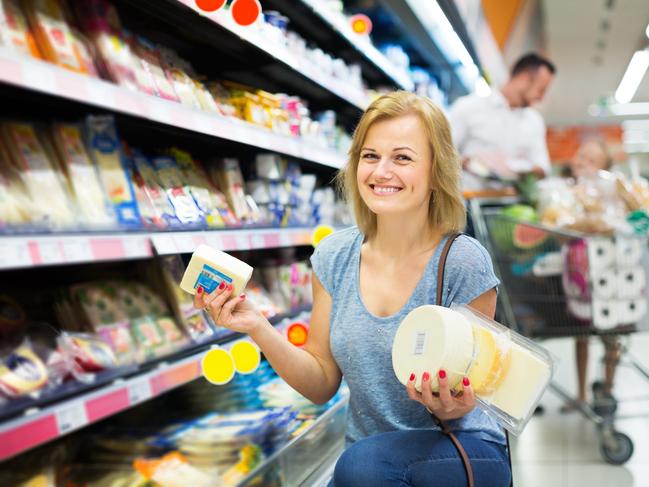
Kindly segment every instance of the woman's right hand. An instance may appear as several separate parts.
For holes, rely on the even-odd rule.
[[[210,294],[206,294],[202,287],[197,288],[194,298],[194,307],[206,310],[216,324],[240,333],[251,334],[268,322],[266,319],[248,299],[247,301],[245,293],[235,297],[231,296],[233,289],[232,285],[226,285],[223,281],[220,286]]]

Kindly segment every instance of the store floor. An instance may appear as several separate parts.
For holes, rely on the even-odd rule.
[[[558,410],[562,402],[550,391],[546,393],[542,402],[545,407],[545,415],[533,417],[522,435],[512,442],[514,487],[632,487],[645,487],[649,485],[649,383],[634,370],[622,366],[618,371],[614,393],[620,402],[616,429],[630,436],[634,443],[634,454],[626,464],[619,466],[608,465],[599,453],[599,442],[594,424],[576,412],[561,415]],[[545,341],[544,345],[560,359],[555,380],[571,392],[575,390],[574,342],[570,339]],[[649,333],[637,333],[631,337],[629,346],[631,354],[642,363],[645,368],[649,368]],[[595,377],[601,370],[602,347],[598,341],[592,339],[590,349],[589,377]]]

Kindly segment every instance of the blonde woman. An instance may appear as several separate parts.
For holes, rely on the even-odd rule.
[[[303,395],[316,403],[325,403],[335,394],[344,376],[350,391],[346,450],[337,462],[332,486],[465,486],[467,480],[462,461],[450,440],[432,422],[429,411],[451,426],[471,459],[476,486],[508,486],[511,478],[503,432],[495,422],[475,407],[475,399],[468,378],[464,378],[464,394],[452,396],[444,369],[424,372],[422,394],[414,390],[415,374],[405,389],[395,377],[391,363],[391,348],[394,335],[402,319],[417,306],[435,303],[437,272],[441,251],[450,233],[462,230],[466,217],[459,185],[460,167],[445,116],[431,101],[408,92],[395,92],[378,98],[366,110],[355,131],[347,165],[338,177],[354,210],[357,226],[334,233],[322,241],[311,258],[313,269],[313,307],[308,341],[302,350],[294,347],[279,335],[243,295],[232,297],[227,287],[209,295],[197,294],[195,305],[206,308],[218,324],[252,336],[278,374]],[[454,243],[447,258],[442,304],[468,304],[492,318],[495,311],[497,282],[489,255],[476,240],[462,235]],[[438,374],[441,392],[435,397],[428,386],[432,374]]]

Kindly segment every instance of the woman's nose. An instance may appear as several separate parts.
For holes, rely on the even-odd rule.
[[[383,157],[378,162],[376,166],[373,174],[377,177],[385,178],[389,178],[392,174],[392,163],[390,159]]]

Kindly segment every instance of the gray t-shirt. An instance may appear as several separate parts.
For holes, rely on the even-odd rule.
[[[423,405],[409,399],[404,386],[397,379],[392,368],[391,350],[394,336],[400,323],[411,310],[424,304],[435,304],[438,264],[446,236],[438,246],[426,267],[425,272],[406,304],[398,313],[388,317],[377,317],[367,310],[361,299],[359,289],[359,272],[360,254],[363,236],[355,226],[330,235],[319,244],[310,260],[315,274],[332,298],[333,304],[330,319],[330,348],[350,390],[350,404],[347,427],[347,442],[350,443],[371,435],[395,430],[435,428]],[[494,273],[491,258],[482,245],[472,238],[462,234],[453,244],[447,258],[444,282],[443,305],[467,304],[485,292],[497,286],[499,282]],[[477,408],[461,419],[448,422],[453,431],[470,432],[483,439],[505,444],[505,436],[495,420]]]

